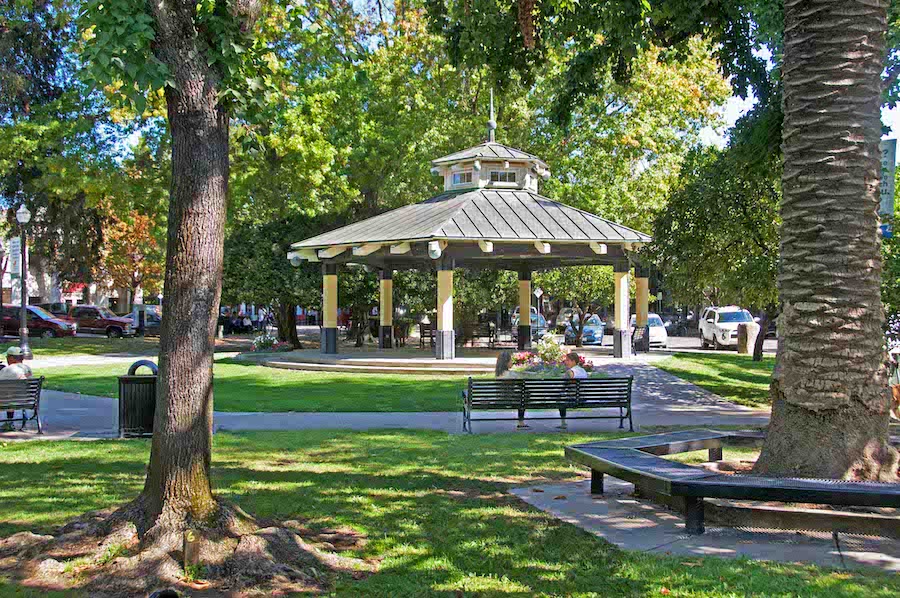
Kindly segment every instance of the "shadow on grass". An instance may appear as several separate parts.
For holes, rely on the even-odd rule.
[[[386,431],[365,433],[314,431],[216,435],[213,476],[218,492],[259,517],[299,518],[312,528],[348,526],[369,536],[360,556],[380,560],[379,572],[363,580],[338,579],[336,595],[416,596],[457,594],[566,595],[622,596],[671,594],[704,596],[751,595],[894,596],[898,590],[897,580],[880,574],[829,573],[810,567],[735,560],[670,558],[620,551],[602,540],[520,502],[506,493],[511,485],[573,479],[576,472],[562,457],[562,447],[598,436],[502,434],[454,437],[436,432]],[[149,444],[145,441],[83,443],[33,443],[0,454],[0,515],[3,534],[28,529],[39,531],[64,522],[71,512],[114,506],[140,490]],[[11,497],[20,496],[25,485],[27,495],[17,504]],[[89,490],[110,487],[105,495]]]
[[[768,391],[774,362],[773,358],[765,358],[760,362],[754,362],[750,356],[733,354],[713,354],[679,353],[654,365],[664,370],[733,402],[743,405],[754,407],[764,406],[770,403]]]

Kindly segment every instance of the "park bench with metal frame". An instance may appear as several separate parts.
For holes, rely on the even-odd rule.
[[[619,427],[624,429],[624,420],[629,420],[629,430],[633,430],[631,402],[633,377],[621,377],[570,379],[483,379],[469,378],[467,389],[462,392],[463,402],[463,429],[472,433],[472,421],[489,421],[518,420],[518,428],[524,428],[527,411],[533,410],[558,409],[560,418],[543,416],[527,417],[536,420],[561,419],[561,428],[565,428],[569,410],[618,409],[618,415],[575,415],[568,419],[619,419]],[[472,419],[472,411],[495,411],[500,410],[517,410],[517,417],[491,417]]]
[[[419,322],[419,332],[420,340],[419,342],[420,348],[425,348],[426,342],[430,343],[430,347],[434,348],[435,342],[436,324],[431,322]]]
[[[20,380],[0,380],[0,419],[2,423],[21,421],[20,431],[24,429],[27,422],[32,420],[36,421],[38,434],[42,434],[42,427],[39,410],[41,390],[44,378],[40,377]],[[21,410],[21,416],[9,418],[7,412],[15,412]],[[27,416],[26,411],[32,411],[31,417]]]
[[[487,338],[488,342],[488,346],[493,347],[496,341],[495,334],[495,329],[490,322],[484,322],[476,325],[472,331],[470,339],[470,345],[474,347],[474,344],[477,339]]]
[[[704,534],[704,498],[715,498],[837,505],[900,507],[900,484],[801,478],[778,478],[714,473],[705,469],[665,459],[659,456],[708,449],[710,461],[722,460],[722,444],[760,444],[764,438],[761,434],[750,432],[722,432],[702,429],[582,444],[566,447],[565,454],[568,459],[591,469],[591,494],[602,494],[604,474],[633,483],[640,494],[650,496],[657,494],[666,497],[683,497],[687,534]]]

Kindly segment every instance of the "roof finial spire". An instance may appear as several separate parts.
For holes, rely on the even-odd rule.
[[[495,140],[495,129],[497,128],[497,124],[495,120],[494,111],[494,97],[493,88],[491,88],[490,93],[490,119],[488,122],[489,142],[494,144]]]

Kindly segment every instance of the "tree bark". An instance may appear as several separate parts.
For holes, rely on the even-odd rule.
[[[754,361],[762,361],[763,356],[764,342],[769,323],[768,312],[764,310],[760,312],[760,317],[759,324],[760,328],[756,338],[753,350],[752,359]]]
[[[296,304],[290,303],[279,303],[276,308],[276,318],[277,334],[279,342],[288,342],[294,347],[299,347],[300,343],[296,326]]]
[[[899,455],[888,443],[889,394],[883,362],[880,246],[877,234],[880,167],[879,157],[881,76],[885,54],[886,2],[875,0],[785,0],[784,70],[783,184],[781,256],[778,284],[781,306],[777,361],[771,385],[773,408],[768,435],[755,471],[771,475],[896,481]]]
[[[210,523],[219,507],[213,496],[210,479],[213,402],[213,354],[222,276],[224,230],[229,169],[228,148],[228,115],[218,101],[218,75],[207,65],[206,52],[194,27],[195,3],[149,3],[157,24],[157,57],[168,66],[175,85],[165,88],[167,112],[172,139],[172,186],[170,194],[165,281],[166,314],[161,323],[158,390],[149,468],[143,492],[138,501],[143,506],[143,526],[171,534],[194,522]]]

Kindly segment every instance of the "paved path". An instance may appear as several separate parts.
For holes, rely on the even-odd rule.
[[[633,498],[633,485],[607,475],[605,483],[605,495],[591,496],[588,481],[513,489],[511,493],[528,503],[562,520],[576,525],[625,549],[658,554],[673,554],[694,557],[710,556],[786,562],[803,562],[841,569],[875,567],[892,572],[900,572],[900,540],[839,534],[837,546],[830,533],[783,530],[753,531],[707,526],[705,535],[695,536],[685,534],[683,517],[650,502]]]
[[[715,395],[677,377],[645,363],[633,362],[628,364],[608,364],[603,368],[615,375],[634,375],[633,414],[636,429],[649,426],[715,426],[719,425],[762,426],[768,422],[769,413],[765,410],[756,410],[726,402]],[[375,413],[371,412],[317,413],[294,412],[278,413],[236,413],[214,412],[214,427],[216,431],[337,429],[361,430],[399,428],[436,430],[454,433],[462,433],[462,417],[460,412]],[[114,399],[54,391],[44,391],[42,398],[43,421],[48,438],[70,437],[83,438],[112,437],[116,436],[118,402]],[[570,420],[568,430],[573,433],[618,430],[618,420]],[[475,413],[474,433],[510,432],[515,430],[515,421],[489,421],[478,423],[477,418],[489,415]],[[558,420],[530,421],[530,432],[558,431]],[[27,431],[23,433],[0,433],[0,439],[33,438],[34,433]],[[553,416],[556,412],[548,410],[547,415]],[[505,414],[514,419],[515,412]]]

